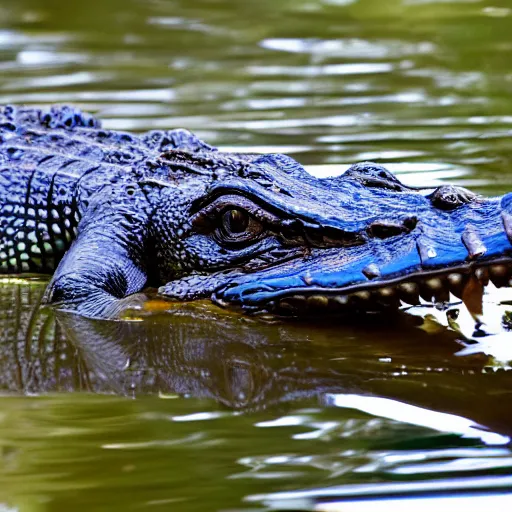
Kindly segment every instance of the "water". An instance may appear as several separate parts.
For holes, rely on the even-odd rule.
[[[439,313],[420,311],[420,320],[409,315],[394,322],[373,318],[355,325],[272,324],[244,319],[201,303],[180,306],[171,314],[123,324],[88,321],[37,308],[45,282],[4,280],[0,285],[0,501],[6,510],[256,510],[268,501],[268,493],[355,484],[449,480],[468,488],[468,478],[510,476],[512,461],[508,438],[512,436],[510,335],[502,332],[483,345],[464,347],[459,333],[428,320],[422,331],[417,324]],[[0,5],[0,101],[45,105],[70,101],[104,118],[106,127],[135,130],[184,126],[221,148],[288,152],[321,177],[338,173],[354,162],[368,159],[383,162],[409,184],[436,184],[449,180],[489,195],[512,190],[509,139],[512,127],[510,55],[512,3],[505,1],[351,0],[237,1],[91,0],[87,2],[4,0]],[[497,328],[508,309],[494,291],[486,303]]]

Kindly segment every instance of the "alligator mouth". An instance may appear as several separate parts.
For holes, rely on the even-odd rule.
[[[512,285],[512,259],[504,259],[485,264],[458,267],[430,272],[426,274],[411,275],[370,285],[352,287],[343,289],[308,288],[300,289],[273,299],[266,304],[264,310],[282,316],[294,316],[302,314],[321,314],[330,313],[334,314],[360,311],[364,313],[395,310],[410,306],[425,305],[443,305],[459,301],[463,301],[471,312],[476,315],[481,314],[481,302],[484,289],[491,283],[498,288]]]
[[[245,304],[241,307],[247,312],[254,314],[270,314],[287,317],[331,315],[335,316],[356,313],[374,313],[394,311],[417,305],[440,306],[463,301],[475,318],[482,313],[482,299],[485,288],[491,283],[497,288],[512,286],[512,258],[501,258],[491,261],[467,264],[394,278],[371,283],[357,284],[342,289],[308,286],[275,292],[267,300],[252,304]],[[238,305],[226,301],[219,297],[213,296],[213,301],[224,307],[233,307]]]
[[[498,288],[512,285],[512,262],[509,258],[489,264],[465,266],[418,275],[412,275],[369,286],[355,286],[342,291],[333,289],[314,289],[294,290],[293,294],[286,294],[268,303],[265,308],[269,312],[284,316],[293,316],[306,313],[312,314],[330,313],[334,314],[360,311],[365,313],[401,309],[409,306],[426,305],[442,305],[463,301],[471,312],[476,315],[481,314],[481,302],[484,289],[491,283]]]
[[[293,260],[257,271],[244,273],[229,279],[213,292],[212,300],[222,306],[240,308],[250,314],[270,314],[282,316],[308,316],[337,315],[399,310],[407,306],[424,305],[440,305],[463,301],[476,319],[483,309],[482,299],[485,287],[490,283],[497,287],[512,286],[512,194],[508,194],[499,199],[482,199],[469,206],[456,209],[449,213],[426,210],[417,215],[421,220],[412,232],[392,236],[371,238],[364,244],[347,247],[312,248],[306,257]]]

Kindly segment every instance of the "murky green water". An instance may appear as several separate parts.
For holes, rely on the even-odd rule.
[[[2,281],[0,291],[0,504],[17,510],[259,510],[263,494],[357,483],[390,482],[510,475],[512,464],[508,435],[512,435],[510,351],[512,336],[504,332],[495,344],[461,357],[460,335],[444,327],[428,335],[409,317],[392,322],[370,318],[357,325],[265,324],[230,315],[204,304],[179,306],[172,314],[124,324],[89,321],[37,309],[44,282]],[[512,73],[510,68],[512,8],[511,1],[346,0],[238,1],[0,0],[0,101],[40,104],[69,101],[100,115],[108,127],[136,130],[185,126],[217,146],[290,153],[318,175],[338,174],[352,162],[369,159],[385,163],[408,183],[438,183],[447,179],[490,195],[511,190]]]

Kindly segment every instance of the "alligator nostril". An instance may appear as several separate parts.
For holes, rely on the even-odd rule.
[[[403,222],[404,226],[410,231],[414,230],[415,229],[418,222],[418,220],[415,216],[411,216],[404,219]]]
[[[476,196],[473,192],[463,188],[450,185],[443,185],[435,190],[429,197],[433,205],[439,209],[448,210],[452,210],[464,204],[471,202]]]

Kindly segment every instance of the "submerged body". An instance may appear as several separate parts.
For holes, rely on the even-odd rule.
[[[357,164],[337,178],[316,179],[286,155],[266,155],[223,153],[205,143],[186,130],[154,131],[139,135],[102,129],[98,120],[70,107],[54,107],[48,111],[8,106],[0,109],[0,273],[54,273],[44,301],[89,317],[115,318],[136,301],[136,294],[148,286],[160,286],[161,295],[177,300],[208,298],[221,305],[238,306],[249,312],[268,312],[282,315],[319,314],[398,307],[400,299],[414,305],[421,296],[429,300],[446,301],[450,291],[459,296],[486,283],[489,277],[499,286],[508,284],[512,229],[512,196],[486,200],[458,187],[445,186],[432,190],[416,190],[402,185],[387,169],[372,163]]]

